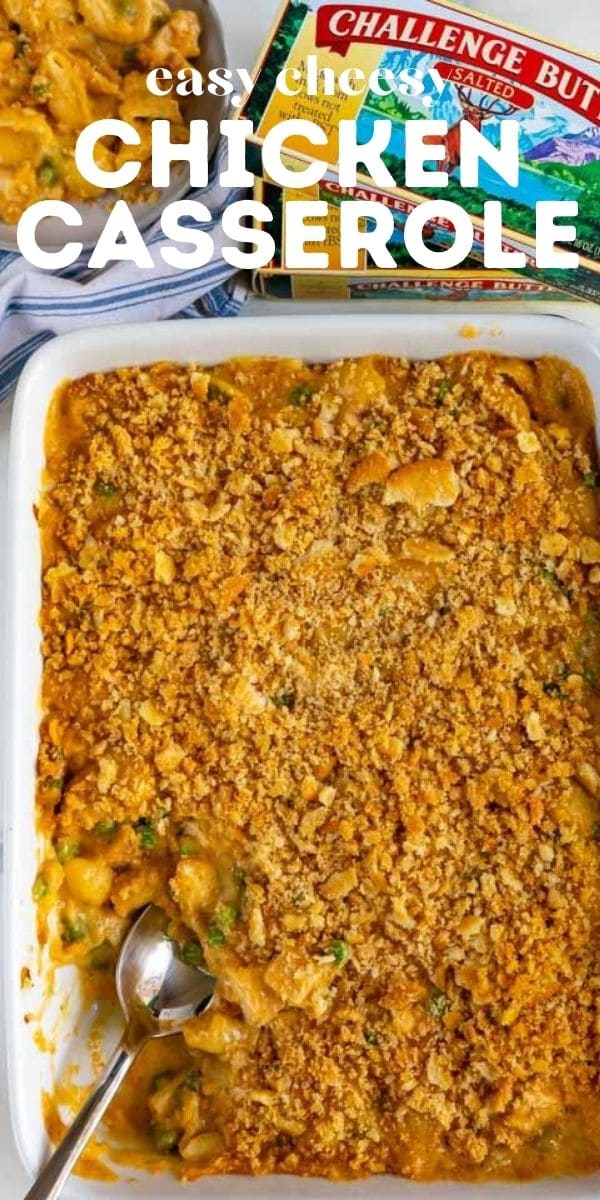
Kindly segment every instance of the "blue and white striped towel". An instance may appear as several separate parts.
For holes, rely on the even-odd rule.
[[[246,300],[246,288],[235,279],[236,271],[219,255],[225,240],[220,231],[220,218],[226,206],[245,194],[221,188],[218,180],[223,147],[215,156],[207,188],[188,194],[206,205],[213,217],[212,223],[203,226],[212,236],[216,248],[212,261],[202,268],[183,271],[168,267],[159,254],[165,241],[159,222],[145,233],[145,240],[155,264],[153,269],[139,269],[132,263],[119,262],[99,273],[91,274],[83,262],[53,275],[33,268],[17,253],[0,252],[0,402],[11,392],[26,360],[43,343],[55,335],[83,327],[87,324],[112,324],[122,320],[143,321],[178,317],[236,316]]]

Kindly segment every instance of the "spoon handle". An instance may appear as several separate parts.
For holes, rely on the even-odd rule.
[[[118,1047],[80,1112],[45,1166],[36,1182],[27,1194],[24,1200],[57,1200],[67,1179],[127,1073],[137,1052],[123,1041]]]

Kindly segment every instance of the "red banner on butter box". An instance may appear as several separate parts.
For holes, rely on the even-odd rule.
[[[600,121],[600,81],[591,75],[567,65],[562,61],[509,37],[483,31],[458,21],[435,18],[401,9],[391,12],[389,7],[332,4],[323,6],[317,11],[316,48],[326,48],[345,57],[353,43],[380,44],[387,47],[410,48],[424,52],[434,52],[447,55],[456,61],[488,69],[508,80],[529,86],[592,120]]]

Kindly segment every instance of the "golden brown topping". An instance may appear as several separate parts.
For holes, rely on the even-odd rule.
[[[392,463],[388,456],[380,451],[373,451],[367,455],[354,466],[348,479],[348,492],[352,495],[364,487],[374,483],[381,483],[385,482],[392,468]]]
[[[215,1008],[141,1059],[110,1118],[121,1134],[140,1127],[188,1178],[210,1171],[487,1179],[600,1169],[599,1033],[600,1025],[600,568],[597,473],[589,395],[577,372],[555,359],[532,362],[474,354],[415,364],[382,357],[312,367],[294,359],[237,359],[209,370],[168,364],[87,377],[65,386],[53,402],[47,430],[47,486],[42,500],[44,707],[38,763],[38,809],[54,847],[34,889],[55,959],[83,964],[87,979],[105,979],[132,914],[152,900],[165,908],[185,962],[214,969],[220,981]]]
[[[459,495],[459,479],[451,462],[434,459],[426,459],[398,467],[388,478],[383,500],[386,505],[401,503],[409,504],[418,509],[424,508],[429,505],[443,508],[452,507]]]
[[[407,538],[403,543],[402,547],[403,555],[408,558],[428,563],[445,563],[453,560],[456,554],[450,547],[426,538]]]

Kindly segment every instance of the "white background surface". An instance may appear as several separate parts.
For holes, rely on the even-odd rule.
[[[596,0],[482,0],[478,3],[468,4],[463,0],[464,6],[474,8],[499,18],[596,53],[600,52],[600,3]],[[229,60],[232,65],[251,67],[279,5],[278,0],[214,0],[223,20],[229,51]],[[3,1061],[0,1057],[0,1200],[20,1200],[27,1192],[28,1180],[18,1160],[11,1138]],[[10,406],[6,404],[0,412],[0,600],[6,585],[2,578],[4,560],[1,525],[4,508],[3,487],[6,471]],[[252,300],[248,309],[270,318],[283,310],[278,306]],[[308,306],[302,306],[303,313],[311,310]],[[386,312],[393,311],[386,303]]]

